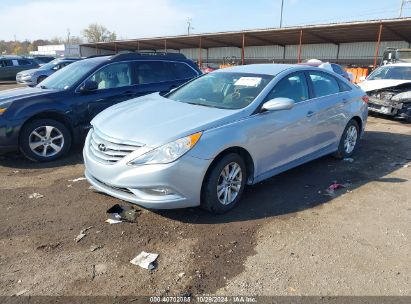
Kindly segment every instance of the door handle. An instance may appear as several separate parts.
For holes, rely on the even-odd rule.
[[[314,111],[309,111],[306,116],[308,117],[312,117],[314,115]]]

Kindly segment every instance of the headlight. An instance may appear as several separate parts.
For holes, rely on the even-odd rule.
[[[183,138],[182,138],[152,150],[138,157],[129,163],[131,165],[163,164],[170,163],[176,160],[193,148],[200,138],[203,132],[199,132]]]
[[[406,92],[400,93],[396,95],[391,98],[392,101],[396,101],[411,100],[411,91]]]

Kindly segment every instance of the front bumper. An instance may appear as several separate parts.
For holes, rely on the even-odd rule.
[[[136,157],[134,152],[113,164],[102,163],[95,157],[90,149],[90,133],[87,137],[83,152],[85,168],[85,175],[87,179],[97,190],[112,196],[141,206],[150,209],[170,209],[192,207],[200,205],[200,198],[203,179],[210,163],[213,160],[205,160],[190,156],[186,154],[175,162],[167,164],[133,166],[126,164]],[[154,195],[152,191],[148,192],[145,190],[161,187],[173,190],[171,195]]]
[[[16,82],[19,84],[24,84],[29,86],[33,86],[37,84],[36,81],[33,80],[34,77],[26,78],[22,78],[21,75],[17,75],[16,78]]]
[[[407,103],[393,102],[393,101],[377,99],[377,98],[370,97],[369,99],[368,108],[369,111],[386,115],[394,117],[409,118],[411,114],[410,112],[411,110],[411,104]]]
[[[1,117],[0,118],[0,154],[5,154],[5,153],[18,151],[18,137],[21,125],[20,124],[20,123],[13,122],[6,120]]]

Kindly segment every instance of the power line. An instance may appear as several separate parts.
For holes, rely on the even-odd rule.
[[[402,17],[402,13],[404,9],[404,6],[407,4],[411,4],[411,0],[401,0],[401,4],[399,14],[400,19]]]

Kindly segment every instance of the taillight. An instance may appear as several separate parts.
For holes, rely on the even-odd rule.
[[[367,105],[369,101],[369,97],[366,95],[365,94],[362,98],[363,102],[367,103]]]

